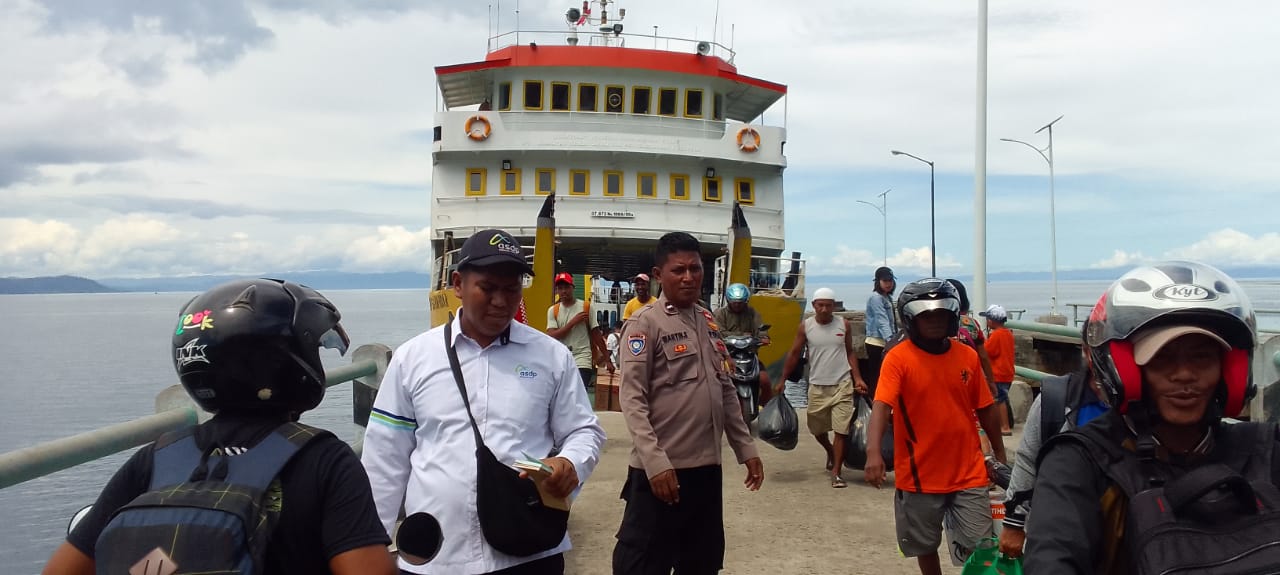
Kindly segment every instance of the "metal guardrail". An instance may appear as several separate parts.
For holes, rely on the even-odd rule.
[[[1016,320],[1011,320],[1005,323],[1005,326],[1011,329],[1056,336],[1071,338],[1076,342],[1080,342],[1080,329],[1077,327],[1071,327],[1037,322]]]
[[[188,406],[169,409],[156,414],[24,448],[0,455],[0,490],[151,442],[167,432],[194,425],[199,421],[200,413],[193,403]],[[351,364],[325,371],[327,387],[367,377],[379,378],[385,369],[386,358],[380,362],[376,356],[370,357],[367,353],[380,351],[386,347],[375,344],[357,349]],[[369,352],[360,353],[370,347]]]

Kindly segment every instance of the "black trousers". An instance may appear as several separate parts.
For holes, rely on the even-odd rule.
[[[868,386],[868,398],[874,398],[874,396],[883,361],[884,349],[885,348],[868,343],[865,347],[867,355],[867,360],[868,368],[864,378]]]
[[[595,369],[578,368],[585,387],[593,387],[597,373]]]
[[[518,565],[508,568],[493,572],[488,575],[563,575],[565,566],[563,554],[558,554]],[[407,571],[401,570],[401,575],[417,575]]]
[[[674,571],[674,575],[714,575],[722,569],[725,544],[723,524],[722,469],[719,465],[676,470],[680,501],[674,505],[665,504],[653,494],[646,474],[643,469],[631,468],[621,496],[627,501],[613,556],[613,575],[669,575]]]

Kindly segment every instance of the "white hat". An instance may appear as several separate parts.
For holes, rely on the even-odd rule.
[[[979,314],[979,315],[995,321],[1003,323],[1008,320],[1008,315],[1005,309],[1001,306],[997,304],[992,304],[984,311]]]
[[[1231,348],[1223,338],[1213,332],[1197,326],[1187,325],[1174,325],[1150,329],[1140,330],[1132,337],[1135,363],[1139,365],[1146,365],[1164,346],[1183,335],[1194,334],[1201,334],[1209,337],[1222,347],[1224,351],[1229,351]]]
[[[835,300],[835,293],[832,289],[825,287],[816,289],[812,298],[813,301],[822,300]]]

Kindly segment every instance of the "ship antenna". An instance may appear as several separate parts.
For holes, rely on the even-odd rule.
[[[715,14],[713,24],[713,43],[718,40],[718,20],[720,8],[720,0],[716,0]]]

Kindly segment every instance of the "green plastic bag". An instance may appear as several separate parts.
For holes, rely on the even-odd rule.
[[[998,539],[990,538],[979,543],[962,568],[961,575],[1022,575],[1023,571],[1020,558],[1009,558],[999,552]]]

